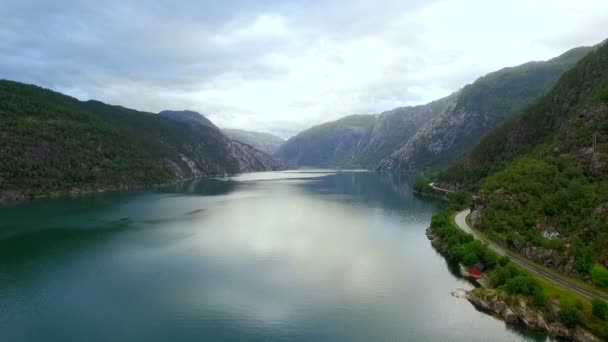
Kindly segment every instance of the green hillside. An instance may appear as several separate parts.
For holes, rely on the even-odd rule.
[[[379,169],[387,171],[394,170],[411,170],[440,169],[466,157],[479,143],[480,139],[507,120],[521,112],[526,106],[537,100],[549,91],[566,71],[570,69],[592,49],[587,47],[580,47],[569,51],[555,58],[540,62],[531,62],[514,67],[505,68],[481,77],[471,84],[464,87],[459,93],[454,105],[423,128],[401,148],[379,164]]]
[[[608,288],[608,226],[608,45],[604,44],[598,47],[562,77],[552,91],[519,115],[488,135],[466,161],[451,168],[439,176],[440,182],[448,186],[477,191],[472,217],[474,224],[515,250],[540,263],[569,275],[592,281],[597,287]],[[547,237],[548,233],[554,232],[560,235]]]
[[[371,115],[351,115],[335,121],[315,126],[291,138],[281,146],[275,155],[279,158],[290,164],[305,166],[355,166],[353,156],[358,143],[364,136],[368,134],[375,121],[375,116]]]
[[[196,176],[217,175],[247,171],[251,160],[242,161],[243,146],[234,144],[216,128],[202,125],[191,125],[150,113],[141,112],[117,106],[110,106],[97,101],[82,102],[68,96],[39,87],[11,81],[0,80],[0,184],[0,201],[19,200],[33,196],[49,195],[58,193],[125,189],[147,185],[163,183]]]

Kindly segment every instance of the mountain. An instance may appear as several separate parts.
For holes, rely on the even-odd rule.
[[[563,75],[552,90],[518,115],[488,134],[468,158],[439,175],[438,181],[447,186],[476,191],[471,220],[477,227],[514,250],[539,263],[565,274],[593,282],[595,286],[608,291],[608,44],[601,44],[595,48],[572,69]]]
[[[399,147],[434,117],[446,110],[455,98],[454,94],[445,98],[420,106],[398,108],[375,115],[358,115],[350,116],[314,127],[304,131],[286,142],[276,154],[280,158],[295,165],[320,166],[357,167],[373,168],[382,158],[387,156]]]
[[[376,166],[381,160],[389,155],[400,147],[411,138],[432,119],[446,110],[451,106],[459,93],[455,93],[449,96],[427,104],[423,105],[408,107],[402,107],[381,113],[377,116],[373,126],[369,133],[361,142],[355,153],[355,161],[361,166],[372,168]]]
[[[237,129],[222,129],[223,133],[232,139],[252,146],[259,150],[271,155],[275,153],[278,149],[285,141],[284,139],[274,135],[266,133],[255,132]]]
[[[202,116],[193,114],[173,114],[166,112],[161,115],[108,105],[98,101],[82,102],[68,96],[35,86],[0,79],[0,184],[0,201],[17,200],[33,196],[133,188],[148,185],[166,183],[198,176],[213,176],[252,171],[275,169],[281,166],[266,154],[248,145],[233,141]]]
[[[186,110],[178,111],[165,110],[158,113],[161,117],[165,117],[173,120],[178,121],[189,124],[198,124],[214,128],[218,128],[214,124],[203,115],[197,112],[193,111]]]
[[[531,62],[515,67],[505,68],[480,78],[460,91],[454,104],[447,110],[428,124],[398,150],[380,162],[378,169],[383,171],[398,170],[419,170],[444,167],[462,158],[476,146],[482,137],[490,131],[518,113],[525,107],[545,94],[557,81],[562,74],[571,68],[592,49],[588,47],[581,47],[569,51],[560,56],[544,62]]]
[[[302,132],[286,141],[274,155],[289,164],[294,164],[300,166],[353,166],[353,154],[359,143],[370,131],[376,119],[374,115],[351,115],[335,121],[322,124],[311,128]]]

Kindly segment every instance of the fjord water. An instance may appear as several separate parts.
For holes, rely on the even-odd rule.
[[[424,234],[432,215],[440,209],[440,203],[411,195],[412,176],[355,172],[298,171],[249,174],[223,180],[203,180],[158,191],[39,201],[0,209],[0,341],[500,341],[545,340],[540,336],[510,329],[501,322],[477,311],[465,300],[451,294],[469,288],[473,285],[455,275],[452,265],[434,251]]]

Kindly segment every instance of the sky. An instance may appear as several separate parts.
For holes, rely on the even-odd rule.
[[[352,114],[373,114],[402,106],[422,104],[445,96],[489,72],[535,60],[546,60],[577,46],[594,45],[608,38],[608,1],[604,0],[410,0],[343,0],[222,0],[147,1],[139,0],[0,0],[0,78],[35,84],[68,94],[82,100],[95,99],[136,109],[154,112],[186,109],[201,112],[219,126],[274,133],[286,138],[310,126]]]

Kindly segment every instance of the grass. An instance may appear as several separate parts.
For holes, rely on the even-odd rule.
[[[523,262],[531,264],[538,268],[542,269],[543,271],[561,279],[575,284],[588,290],[594,292],[605,294],[607,293],[588,284],[578,279],[568,277],[553,270],[547,267],[525,257],[502,246],[498,243],[500,248],[511,258],[517,259]],[[486,243],[494,241],[486,235],[484,233],[474,229],[474,230],[481,240]],[[471,227],[473,227],[468,216],[466,219],[467,224]],[[452,217],[452,223],[456,226],[455,219],[455,213]],[[573,292],[567,289],[564,289],[566,291]]]
[[[602,336],[604,327],[607,323],[592,314],[592,301],[589,299],[550,281],[538,275],[520,267],[514,264],[521,272],[534,278],[541,286],[547,298],[553,298],[558,299],[562,307],[569,304],[582,307],[584,319],[582,323],[583,326],[597,336]],[[524,260],[531,263],[547,272],[569,281],[574,282],[591,290],[598,291],[587,284],[574,279],[569,278],[555,272],[526,258],[501,247],[507,253],[509,257]],[[486,244],[492,240],[484,234],[475,230],[481,240]],[[452,225],[458,227],[455,220],[456,212],[452,212],[450,216]],[[470,227],[472,227],[468,216],[466,220]]]

